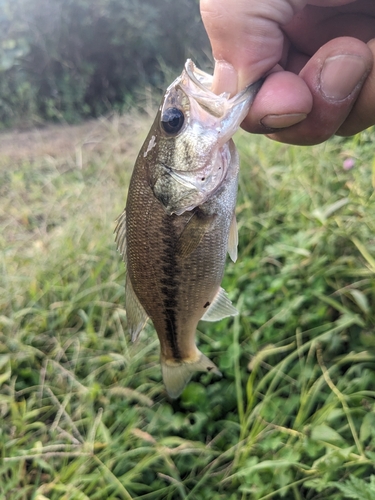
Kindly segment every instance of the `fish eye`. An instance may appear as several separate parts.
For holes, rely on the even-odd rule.
[[[176,135],[181,129],[183,125],[184,121],[184,114],[180,109],[172,107],[165,110],[162,116],[161,121],[161,125],[164,131],[169,135]]]

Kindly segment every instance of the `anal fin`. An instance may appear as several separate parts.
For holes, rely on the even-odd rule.
[[[127,275],[126,279],[125,290],[125,305],[127,317],[127,323],[132,342],[136,340],[143,329],[148,319],[148,315],[142,306],[133,289],[129,276]]]
[[[205,313],[202,317],[201,320],[213,322],[218,321],[226,317],[238,315],[237,309],[233,306],[224,289],[220,287],[212,302],[209,307]]]

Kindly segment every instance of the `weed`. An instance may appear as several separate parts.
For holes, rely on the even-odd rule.
[[[147,125],[135,116],[98,123],[92,148],[92,131],[66,151],[45,154],[9,156],[0,159],[0,451],[0,489],[5,500],[47,499],[170,499],[229,500],[373,498],[375,446],[375,273],[374,130],[351,139],[335,139],[314,148],[290,147],[240,133],[238,141],[242,162],[237,212],[240,238],[239,258],[236,264],[228,263],[223,284],[242,314],[215,324],[201,322],[198,337],[201,349],[215,361],[225,376],[219,381],[198,373],[177,402],[166,397],[161,380],[156,335],[150,325],[135,346],[128,339],[124,306],[124,268],[113,242],[114,220],[123,208],[130,172]],[[132,144],[127,133],[129,126],[139,139]]]

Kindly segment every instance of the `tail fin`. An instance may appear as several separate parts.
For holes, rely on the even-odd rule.
[[[169,364],[164,361],[161,362],[162,369],[163,381],[167,392],[170,397],[174,399],[180,396],[183,390],[190,380],[195,371],[210,372],[215,374],[221,377],[222,375],[216,366],[212,361],[199,351],[198,352],[199,359],[194,362],[183,361],[179,364]]]

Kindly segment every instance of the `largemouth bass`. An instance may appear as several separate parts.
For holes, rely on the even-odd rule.
[[[188,60],[182,73],[166,90],[154,122],[136,161],[130,183],[126,207],[118,219],[115,231],[117,246],[123,257],[127,268],[125,291],[128,329],[134,342],[144,327],[148,318],[152,320],[160,341],[162,374],[167,393],[173,398],[178,397],[195,371],[211,372],[221,375],[215,364],[198,350],[195,343],[196,326],[200,320],[215,321],[237,313],[220,284],[223,277],[226,253],[235,261],[237,257],[237,233],[235,210],[239,164],[238,154],[231,138],[246,115],[260,85],[256,83],[231,98],[228,94],[217,95],[211,92],[212,77],[196,68],[192,61]]]

